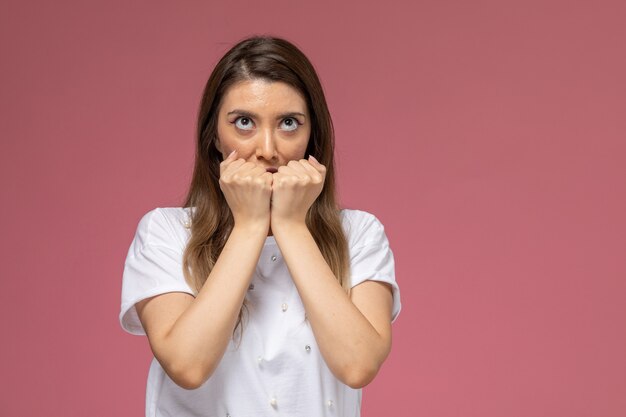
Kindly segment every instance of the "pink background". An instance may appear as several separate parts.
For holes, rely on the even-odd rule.
[[[384,223],[394,251],[404,308],[394,327],[394,350],[376,380],[364,390],[363,416],[485,417],[626,416],[626,401],[626,8],[623,1],[504,1],[330,2],[258,1],[230,2],[78,1],[3,1],[0,10],[2,254],[0,304],[0,416],[142,416],[146,376],[151,356],[146,338],[124,334],[118,323],[121,277],[125,255],[141,215],[154,207],[180,205],[192,168],[194,124],[201,91],[215,61],[236,41],[255,32],[285,36],[299,45],[318,67],[336,125],[341,200],[345,206],[372,211]]]

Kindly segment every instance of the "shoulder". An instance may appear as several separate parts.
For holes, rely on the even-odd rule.
[[[189,237],[190,214],[190,209],[181,207],[165,207],[153,209],[143,215],[139,222],[135,236],[134,245],[136,250],[140,250],[147,246],[163,246],[175,248],[184,247]]]
[[[342,209],[340,214],[343,228],[347,238],[349,246],[353,247],[367,244],[380,239],[381,235],[384,236],[384,226],[375,215],[365,211],[352,209]]]

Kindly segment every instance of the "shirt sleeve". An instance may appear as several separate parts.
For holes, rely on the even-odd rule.
[[[122,328],[131,334],[145,335],[145,331],[142,326],[135,308],[135,304],[142,300],[153,296],[170,292],[183,292],[195,295],[185,279],[182,268],[182,256],[184,248],[179,243],[171,224],[163,213],[159,209],[155,209],[144,216],[139,223],[135,236],[130,246],[124,268],[122,284],[121,310],[119,318]]]
[[[376,217],[366,212],[358,212],[358,217],[351,226],[353,239],[349,239],[351,264],[351,286],[353,287],[365,281],[370,280],[384,282],[391,285],[393,298],[392,323],[397,317],[401,309],[400,294],[399,287],[395,278],[395,266],[393,254],[384,231],[384,227]]]

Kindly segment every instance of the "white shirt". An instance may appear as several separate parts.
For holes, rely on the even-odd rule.
[[[317,416],[360,417],[361,390],[350,388],[334,377],[321,356],[301,300],[273,236],[268,236],[264,245],[257,267],[246,297],[248,309],[240,340],[231,341],[220,363],[210,378],[198,389],[186,390],[175,384],[164,371],[156,359],[152,360],[148,377],[146,399],[146,417],[252,417],[267,416],[312,417]],[[146,214],[141,220],[127,256],[123,277],[120,323],[131,334],[146,335],[135,310],[135,302],[157,295],[170,292],[194,293],[183,277],[182,255],[190,234],[189,208],[158,208]],[[395,281],[394,260],[382,224],[372,215],[361,210],[341,210],[342,225],[348,239],[352,287],[366,280],[375,280],[391,284],[393,291],[392,322],[397,317],[401,306],[398,286]]]

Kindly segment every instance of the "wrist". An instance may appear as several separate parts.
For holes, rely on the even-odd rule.
[[[285,234],[309,231],[304,219],[300,220],[298,219],[274,219],[273,217],[271,224],[272,233],[276,236]]]
[[[265,239],[267,237],[269,230],[269,222],[235,222],[231,234],[241,234],[248,237],[252,238],[257,237]]]

